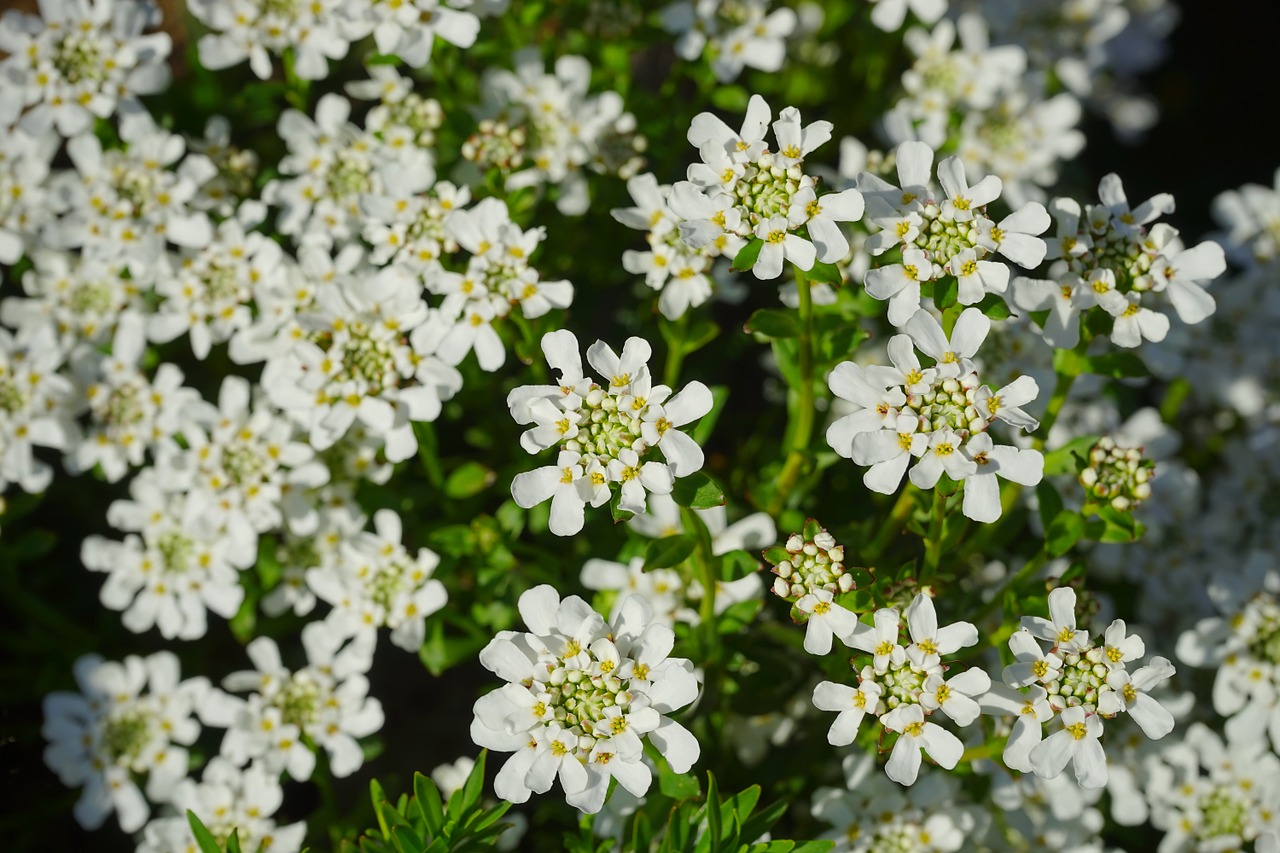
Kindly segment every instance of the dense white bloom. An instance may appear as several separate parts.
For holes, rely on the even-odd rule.
[[[306,583],[317,596],[334,607],[324,621],[327,628],[337,637],[372,635],[378,627],[390,627],[392,644],[416,653],[425,638],[425,618],[445,606],[447,594],[442,583],[430,576],[439,562],[439,556],[424,547],[414,556],[402,544],[402,525],[399,515],[386,508],[373,514],[374,532],[366,532],[342,542],[340,557],[335,564],[310,569],[306,574]]]
[[[932,600],[922,593],[915,596],[905,613],[911,641],[905,648],[900,643],[901,615],[897,608],[883,608],[874,613],[874,628],[858,624],[845,642],[874,658],[859,670],[857,689],[825,680],[814,688],[813,701],[818,709],[839,712],[828,734],[828,742],[837,747],[852,743],[866,714],[876,717],[885,729],[899,734],[886,768],[888,777],[907,787],[915,782],[921,765],[921,749],[947,770],[955,766],[964,748],[957,737],[928,719],[937,710],[961,726],[972,724],[978,717],[977,699],[991,687],[990,678],[979,668],[967,668],[944,681],[944,672],[957,669],[956,663],[945,667],[940,658],[977,643],[977,629],[970,623],[960,622],[939,628]]]
[[[386,456],[392,463],[410,457],[418,448],[411,421],[435,420],[441,410],[441,402],[461,388],[461,375],[433,354],[449,321],[427,309],[418,284],[403,271],[390,266],[363,280],[345,276],[318,290],[308,311],[298,318],[297,336],[286,324],[277,334],[286,347],[268,361],[261,381],[272,401],[292,416],[306,431],[311,445],[318,450],[328,449],[357,423],[385,441]]]
[[[1022,616],[1021,628],[1008,639],[1016,662],[1003,669],[1004,686],[992,690],[981,702],[984,713],[1018,716],[1005,748],[1004,761],[1011,769],[1030,770],[1044,779],[1055,779],[1071,762],[1078,784],[1092,790],[1108,784],[1107,759],[1099,739],[1103,732],[1103,720],[1127,712],[1149,738],[1160,739],[1175,727],[1172,714],[1147,693],[1175,672],[1167,658],[1154,657],[1151,664],[1130,672],[1125,664],[1140,657],[1145,649],[1140,638],[1128,635],[1124,621],[1115,619],[1098,644],[1087,631],[1076,628],[1076,594],[1070,587],[1058,587],[1048,595],[1050,618]],[[1042,724],[1056,718],[1058,722],[1048,737],[1043,736]],[[1047,654],[1036,638],[1051,644]],[[1029,688],[1031,692],[1021,693],[1015,688]]]
[[[25,343],[17,341],[6,329],[0,328],[0,492],[11,482],[27,492],[42,492],[52,480],[53,469],[34,455],[34,446],[43,446],[65,451],[70,449],[77,436],[71,419],[74,390],[70,382],[57,372],[62,360],[50,327],[42,327],[28,337]]]
[[[346,777],[361,767],[365,757],[357,740],[381,729],[385,718],[379,700],[368,696],[369,683],[365,675],[371,666],[376,639],[372,633],[360,635],[348,642],[324,623],[311,622],[302,630],[302,642],[307,654],[307,665],[293,672],[283,665],[276,642],[264,636],[254,640],[245,648],[256,669],[232,673],[222,683],[228,691],[255,691],[246,699],[223,697],[206,712],[206,721],[229,728],[222,741],[221,754],[239,768],[252,760],[255,767],[260,762],[273,775],[286,770],[294,779],[307,780],[314,767],[314,756],[302,740],[304,736],[328,754],[330,772],[337,777]]]
[[[461,48],[468,48],[475,42],[481,22],[468,8],[471,0],[370,0],[366,6],[367,22],[372,25],[374,42],[380,54],[393,54],[411,67],[420,68],[429,61],[436,36]]]
[[[699,691],[690,660],[669,657],[675,638],[671,628],[654,621],[653,609],[641,596],[629,596],[611,625],[576,595],[563,600],[551,586],[543,585],[524,592],[518,603],[529,633],[502,632],[481,651],[481,663],[508,683],[475,702],[471,734],[476,744],[492,750],[516,753],[501,768],[494,783],[496,795],[515,803],[525,802],[532,793],[546,793],[558,776],[568,802],[585,813],[599,812],[612,777],[634,796],[644,796],[652,781],[652,772],[641,756],[645,736],[677,773],[687,773],[700,754],[699,743],[688,730],[667,715],[695,701]]]
[[[1177,654],[1184,662],[1197,667],[1216,667],[1212,697],[1214,711],[1228,718],[1226,728],[1228,735],[1241,739],[1258,737],[1265,729],[1275,749],[1280,743],[1280,573],[1276,569],[1274,555],[1255,551],[1246,558],[1243,565],[1214,575],[1208,586],[1209,597],[1221,615],[1202,619],[1178,638]]]
[[[201,726],[192,715],[214,692],[204,677],[180,681],[179,662],[173,652],[161,651],[144,658],[129,655],[122,663],[104,661],[99,655],[86,655],[75,662],[74,671],[79,693],[55,692],[45,696],[42,733],[48,742],[43,759],[65,785],[85,788],[73,811],[78,824],[87,829],[97,829],[111,812],[116,812],[122,830],[136,832],[146,821],[150,810],[136,782],[145,774],[147,797],[162,803],[175,793],[175,785],[187,775],[188,754],[186,748],[198,738]]]
[[[107,119],[117,112],[134,115],[144,109],[135,96],[158,93],[167,87],[170,77],[167,62],[172,43],[167,32],[144,33],[160,24],[160,8],[148,0],[41,0],[39,16],[8,10],[0,20],[0,53],[8,54],[0,64],[0,72],[28,109],[21,119],[21,128],[38,136],[53,128],[66,138],[92,129],[94,119]]]
[[[283,803],[283,793],[279,781],[258,763],[242,770],[220,757],[215,757],[206,765],[199,783],[186,777],[179,782],[169,802],[179,814],[154,819],[144,827],[136,853],[185,853],[199,848],[185,811],[192,810],[215,838],[229,838],[234,831],[243,850],[269,849],[275,853],[298,853],[307,831],[304,820],[280,828],[271,817]]]
[[[152,341],[166,342],[186,333],[196,359],[207,359],[212,345],[226,342],[237,332],[248,327],[252,320],[251,303],[255,286],[271,287],[285,275],[280,245],[261,233],[250,230],[260,224],[266,216],[266,208],[257,202],[246,202],[238,208],[236,218],[223,221],[217,228],[208,246],[171,260],[173,269],[157,276],[156,290],[164,299],[157,312],[148,318],[147,334]]]
[[[496,371],[505,362],[505,348],[492,323],[506,318],[516,305],[526,319],[538,318],[553,308],[566,308],[572,303],[573,287],[568,281],[543,281],[528,260],[546,234],[542,227],[525,230],[511,222],[506,204],[500,199],[486,198],[470,209],[454,211],[445,221],[445,233],[451,241],[471,253],[466,270],[461,274],[440,270],[426,280],[429,290],[445,296],[439,311],[455,323],[437,347],[437,353],[447,364],[456,365],[473,349],[482,370]]]
[[[718,80],[723,83],[735,80],[746,66],[768,72],[779,72],[786,58],[786,39],[796,31],[798,18],[794,10],[785,6],[771,9],[771,0],[681,0],[663,8],[660,13],[663,27],[676,36],[675,51],[684,60],[695,61],[705,53]]]
[[[130,312],[120,318],[112,343],[111,356],[105,356],[85,345],[71,356],[82,409],[88,409],[90,421],[86,434],[74,448],[70,448],[64,464],[73,473],[81,473],[101,464],[104,476],[112,483],[122,478],[130,466],[142,465],[146,452],[163,439],[181,431],[192,405],[199,401],[198,391],[183,386],[183,374],[175,364],[163,363],[156,369],[154,380],[149,379],[139,368],[144,352],[143,317]]]
[[[829,378],[834,394],[853,404],[854,411],[833,422],[827,430],[827,443],[839,454],[869,468],[863,479],[868,488],[888,495],[895,492],[912,458],[911,482],[921,489],[933,488],[943,472],[966,485],[962,510],[967,517],[988,522],[999,519],[1001,510],[995,474],[1029,486],[1041,481],[1044,459],[1038,451],[994,446],[986,430],[997,419],[1021,429],[1034,429],[1038,423],[1019,408],[1034,399],[1039,391],[1034,379],[1025,375],[995,392],[981,384],[972,359],[988,333],[991,321],[975,307],[961,312],[949,339],[933,316],[921,308],[905,325],[907,334],[893,336],[887,348],[893,367],[874,366],[862,369],[848,362],[838,365]],[[915,349],[933,358],[936,366],[923,368]]]
[[[700,471],[704,455],[694,440],[679,429],[705,415],[712,407],[711,391],[699,381],[691,382],[677,395],[664,385],[653,385],[647,362],[651,353],[650,345],[641,338],[629,338],[620,357],[601,340],[587,350],[590,363],[608,382],[604,387],[584,377],[578,341],[572,333],[564,330],[543,335],[542,348],[552,369],[560,372],[559,386],[523,386],[512,391],[507,402],[516,423],[534,425],[522,435],[521,444],[531,454],[558,444],[561,449],[556,464],[516,475],[512,483],[512,496],[525,509],[552,498],[550,530],[563,537],[577,533],[583,525],[585,503],[598,506],[610,500],[612,484],[619,485],[619,508],[633,513],[645,512],[647,493],[670,494],[675,479]],[[650,458],[654,447],[662,451],[663,463]]]
[[[203,139],[187,139],[189,149],[208,158],[216,170],[216,174],[203,185],[192,203],[197,209],[210,210],[223,218],[231,218],[235,213],[237,204],[255,195],[254,182],[259,172],[260,164],[257,152],[234,145],[231,140],[231,123],[225,116],[214,115],[206,122]]]
[[[671,191],[673,200],[685,195],[702,195],[705,211],[700,218],[693,204],[679,228],[682,240],[698,250],[730,233],[743,240],[758,238],[762,243],[752,270],[760,280],[779,277],[785,258],[803,270],[812,269],[815,260],[830,264],[845,258],[850,246],[836,223],[855,221],[863,216],[863,197],[854,188],[817,197],[815,179],[803,171],[803,158],[830,138],[832,125],[824,120],[802,126],[800,114],[793,106],[783,110],[772,126],[779,150],[772,152],[763,138],[773,113],[761,96],[751,96],[740,133],[734,131],[713,113],[701,113],[694,118],[686,137],[698,149],[702,162],[689,166],[688,181],[676,184]],[[796,233],[804,227],[806,237]]]
[[[641,595],[653,606],[655,622],[671,626],[678,622],[694,625],[701,623],[699,604],[704,594],[702,584],[696,579],[686,585],[679,571],[671,569],[644,570],[644,557],[635,557],[627,564],[592,558],[584,563],[580,576],[583,586],[589,589],[614,593],[610,617],[616,619],[629,595]],[[732,582],[717,582],[714,592],[715,611],[718,615],[739,602],[758,599],[761,588],[759,577],[753,573]],[[650,497],[650,505],[666,496],[654,495]]]
[[[362,16],[369,0],[316,0],[280,3],[269,0],[191,0],[188,9],[209,30],[200,39],[198,46],[200,62],[210,69],[218,70],[238,65],[247,59],[253,73],[260,79],[267,79],[273,72],[271,54],[293,54],[292,71],[303,80],[319,80],[329,75],[329,59],[337,60],[346,56],[350,43],[368,34],[371,26]]]
[[[875,256],[897,246],[902,252],[902,263],[868,270],[864,281],[867,292],[875,298],[889,301],[889,321],[896,326],[904,326],[920,308],[920,285],[950,275],[958,280],[957,300],[964,305],[976,304],[988,293],[1002,294],[1008,289],[1009,267],[990,258],[997,253],[1025,268],[1035,268],[1045,257],[1046,243],[1036,236],[1048,228],[1051,221],[1042,205],[1030,202],[997,223],[987,215],[986,206],[1000,197],[1002,181],[991,174],[970,187],[959,158],[949,157],[938,164],[937,175],[945,194],[938,194],[930,185],[934,151],[922,142],[903,142],[896,150],[898,187],[867,171],[858,176],[858,187],[866,198],[869,220],[879,231],[867,241],[867,249]]]
[[[54,206],[46,188],[50,163],[58,147],[49,141],[15,128],[6,132],[4,138],[0,140],[0,263],[11,265],[16,263],[34,242],[34,238],[52,215]],[[5,25],[0,22],[0,34]]]
[[[52,182],[68,213],[47,228],[47,242],[60,248],[81,248],[85,253],[140,261],[143,265],[154,263],[169,243],[192,250],[208,245],[214,233],[207,215],[192,204],[200,188],[216,174],[216,167],[202,154],[187,154],[183,138],[159,128],[149,116],[142,112],[124,117],[120,124],[120,137],[127,147],[104,150],[98,138],[89,132],[70,139],[66,148],[76,170],[59,174]]]
[[[480,85],[486,100],[478,112],[481,133],[473,136],[462,149],[463,156],[482,167],[496,166],[504,174],[508,190],[549,185],[558,187],[557,208],[566,215],[582,215],[590,204],[584,169],[629,177],[639,171],[644,161],[638,156],[647,144],[635,129],[635,117],[623,111],[623,100],[616,91],[589,95],[591,64],[583,57],[567,55],[557,57],[552,74],[548,73],[537,48],[524,48],[514,55],[514,71],[487,69]],[[501,126],[504,142],[494,147],[494,131]]]
[[[361,198],[366,195],[379,195],[402,181],[410,186],[427,187],[435,180],[429,153],[413,146],[397,147],[350,122],[351,103],[341,95],[331,93],[319,98],[312,118],[296,110],[285,110],[278,123],[278,134],[289,150],[278,166],[282,177],[263,189],[263,200],[283,209],[278,225],[280,232],[293,237],[301,243],[327,247],[352,241],[361,233]]]
[[[1058,224],[1057,239],[1049,241],[1049,279],[1017,278],[1014,283],[1014,303],[1027,311],[1049,310],[1050,314],[1043,327],[1046,340],[1055,347],[1072,348],[1079,339],[1079,313],[1098,306],[1114,318],[1111,341],[1121,347],[1137,347],[1144,339],[1159,343],[1169,331],[1169,317],[1148,307],[1154,302],[1147,294],[1164,294],[1183,324],[1197,325],[1215,312],[1216,302],[1205,286],[1226,270],[1224,253],[1220,245],[1207,241],[1189,249],[1183,247],[1176,229],[1164,223],[1153,223],[1158,217],[1175,209],[1171,195],[1161,193],[1131,209],[1118,175],[1105,175],[1099,186],[1099,204],[1083,207],[1071,199],[1055,199],[1049,207]]]
[[[103,605],[113,610],[123,611],[123,624],[138,634],[156,625],[165,638],[198,639],[206,634],[208,610],[228,620],[235,615],[244,597],[236,569],[248,568],[256,559],[256,539],[238,543],[228,537],[219,522],[212,497],[203,491],[186,491],[178,473],[153,468],[142,471],[130,483],[131,500],[113,502],[107,512],[108,521],[114,528],[130,533],[121,543],[92,535],[82,542],[81,558],[88,569],[110,573],[99,594]]]

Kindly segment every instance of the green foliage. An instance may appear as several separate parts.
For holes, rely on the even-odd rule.
[[[434,782],[419,772],[414,775],[413,796],[401,795],[394,804],[389,801],[381,785],[375,780],[369,785],[378,826],[365,830],[359,840],[359,849],[364,853],[480,853],[492,850],[497,839],[510,824],[500,820],[510,807],[510,803],[503,802],[491,807],[482,805],[487,751],[482,751],[464,785],[453,793],[445,805]]]

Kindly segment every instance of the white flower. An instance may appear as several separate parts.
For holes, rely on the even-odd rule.
[[[154,819],[144,827],[137,849],[138,853],[171,853],[199,849],[185,811],[192,810],[215,838],[228,838],[234,831],[243,850],[269,849],[278,853],[297,853],[301,848],[306,832],[306,822],[300,821],[281,827],[271,817],[283,803],[283,792],[278,781],[259,763],[242,770],[219,757],[214,757],[205,768],[199,783],[185,778],[177,786],[169,803],[180,815]]]
[[[39,244],[34,238],[54,214],[54,205],[46,189],[50,163],[58,147],[45,140],[15,128],[6,132],[4,139],[0,139],[0,264],[15,265],[27,249]],[[0,23],[0,43],[4,40],[5,23]]]
[[[930,24],[936,21],[946,13],[948,6],[947,0],[873,0],[876,4],[871,15],[872,22],[880,29],[889,32],[897,31],[904,22],[908,9],[924,23]]]
[[[1068,763],[1072,763],[1077,781],[1083,788],[1099,788],[1105,786],[1107,779],[1106,757],[1099,740],[1102,733],[1102,723],[1096,714],[1087,715],[1083,708],[1073,705],[1060,713],[1062,728],[1052,734],[1031,750],[1030,759],[1034,770],[1041,778],[1052,779],[1059,775]]]
[[[42,492],[52,480],[53,469],[35,456],[34,447],[42,446],[65,451],[71,449],[76,437],[71,417],[74,390],[70,382],[58,372],[62,360],[50,327],[44,326],[29,335],[25,344],[19,343],[6,329],[0,329],[0,492],[11,482],[27,492]]]
[[[1053,644],[1058,652],[1065,654],[1078,653],[1086,649],[1089,643],[1089,635],[1087,631],[1076,629],[1076,594],[1073,588],[1061,587],[1052,591],[1048,597],[1048,604],[1051,618],[1047,620],[1037,616],[1023,616],[1021,622],[1021,628],[1040,638]]]
[[[645,512],[647,493],[670,494],[674,479],[697,472],[703,464],[701,449],[677,428],[704,415],[713,406],[710,391],[698,381],[668,400],[672,390],[664,385],[653,386],[647,362],[651,351],[648,343],[638,338],[629,339],[620,357],[602,341],[593,345],[587,353],[593,367],[608,378],[606,388],[584,379],[576,336],[565,330],[544,335],[541,345],[551,367],[561,371],[560,386],[524,386],[511,392],[507,403],[516,422],[535,425],[521,436],[522,447],[532,453],[559,443],[561,452],[556,464],[518,475],[512,482],[512,495],[521,506],[531,507],[553,497],[551,528],[556,535],[573,535],[582,528],[585,502],[597,506],[608,500],[612,484],[618,484],[619,507],[630,512]],[[664,463],[646,457],[655,446],[663,452]]]
[[[785,60],[786,41],[796,30],[798,18],[793,10],[784,6],[770,10],[768,0],[746,0],[732,5],[716,0],[681,0],[659,10],[663,28],[677,36],[675,50],[684,60],[696,60],[705,53],[710,58],[711,68],[720,82],[725,83],[737,78],[746,66],[769,72],[779,71]]]
[[[0,51],[8,55],[0,64],[0,71],[28,108],[21,120],[22,129],[39,136],[54,127],[65,138],[90,130],[95,119],[107,119],[117,112],[135,115],[143,109],[136,96],[164,91],[170,79],[167,61],[172,45],[167,32],[142,33],[160,25],[160,8],[146,0],[42,0],[38,17],[10,9],[0,20]]]
[[[366,14],[373,27],[373,38],[379,54],[393,54],[410,66],[419,69],[429,61],[436,36],[461,48],[468,48],[474,43],[480,27],[480,22],[476,15],[465,9],[471,5],[469,0],[411,0],[400,3],[374,1],[366,6]]]
[[[293,54],[293,70],[300,79],[323,80],[329,73],[329,60],[338,60],[346,56],[350,43],[368,34],[370,26],[360,15],[366,4],[362,2],[349,3],[342,0],[315,0],[305,3],[272,3],[265,0],[191,0],[189,11],[209,30],[200,39],[198,47],[201,65],[217,71],[235,66],[247,59],[254,75],[265,80],[272,75],[271,54]]]
[[[306,572],[306,582],[319,598],[334,606],[324,622],[336,637],[347,637],[373,633],[377,627],[390,627],[392,644],[415,653],[422,645],[425,635],[425,618],[445,606],[447,593],[442,583],[430,576],[440,560],[430,549],[421,548],[414,557],[402,544],[402,525],[399,517],[393,510],[383,509],[373,515],[375,533],[364,532],[342,544],[340,558],[336,565],[319,567]]]
[[[803,171],[803,157],[831,136],[831,124],[822,120],[802,127],[799,112],[788,106],[772,125],[779,150],[772,152],[763,138],[772,112],[762,97],[752,95],[740,134],[708,112],[694,117],[687,138],[698,148],[702,162],[689,166],[688,181],[676,184],[672,190],[673,210],[679,198],[691,201],[678,203],[690,216],[679,225],[681,237],[690,246],[700,249],[730,229],[741,239],[756,238],[763,242],[752,270],[759,279],[779,277],[785,258],[802,270],[810,270],[817,259],[827,262],[843,259],[849,246],[835,223],[858,220],[863,214],[862,196],[853,188],[817,198],[814,178]],[[811,223],[805,237],[795,232]]]
[[[74,671],[79,693],[55,692],[45,696],[42,733],[48,742],[43,759],[65,785],[85,787],[73,811],[77,822],[86,829],[97,829],[111,812],[115,810],[122,830],[135,833],[145,823],[150,810],[136,782],[145,773],[147,796],[160,803],[174,795],[174,786],[187,775],[188,755],[186,748],[198,738],[201,726],[192,715],[212,693],[207,679],[197,677],[180,682],[178,658],[165,650],[144,658],[129,656],[122,663],[105,662],[98,655],[86,655],[75,662]]]
[[[545,793],[558,775],[569,804],[588,814],[601,809],[611,777],[638,798],[646,793],[652,780],[651,770],[642,760],[642,736],[658,749],[677,773],[686,773],[699,756],[699,744],[685,728],[666,716],[697,699],[698,687],[690,661],[668,657],[675,637],[670,628],[653,622],[653,610],[643,598],[630,595],[611,626],[576,595],[562,600],[552,587],[543,585],[524,592],[518,606],[530,633],[502,632],[481,651],[481,664],[509,683],[476,701],[470,734],[478,746],[515,754],[501,767],[494,784],[497,796],[515,803],[525,802],[532,793]]]
[[[834,746],[844,746],[853,743],[863,719],[868,713],[875,714],[881,698],[882,686],[874,681],[865,681],[855,688],[828,681],[824,681],[815,686],[812,698],[814,706],[820,710],[839,712],[828,731],[828,742]]]
[[[107,509],[108,522],[115,528],[131,533],[121,543],[90,535],[81,545],[81,558],[88,569],[109,573],[99,595],[103,605],[123,613],[123,625],[137,634],[156,626],[165,638],[198,639],[207,633],[207,610],[227,619],[235,615],[244,597],[237,570],[251,566],[257,560],[256,540],[235,544],[218,522],[207,493],[184,490],[181,480],[174,481],[174,473],[152,468],[140,472],[130,484],[131,501],[116,501]]]
[[[210,709],[209,719],[229,729],[223,740],[221,754],[239,767],[251,760],[262,761],[270,772],[278,773],[285,769],[300,781],[309,777],[315,761],[298,736],[304,735],[328,753],[330,771],[337,777],[345,777],[359,769],[365,758],[357,739],[371,735],[383,727],[384,717],[380,701],[368,696],[369,685],[365,674],[371,665],[375,641],[371,633],[348,641],[324,623],[312,622],[302,630],[308,665],[292,672],[283,665],[275,641],[261,636],[245,649],[257,669],[233,673],[224,679],[223,686],[230,691],[254,690],[248,701],[228,700]]]
[[[819,589],[800,598],[796,603],[796,607],[800,612],[808,615],[804,646],[806,651],[815,655],[826,655],[831,649],[833,636],[837,636],[848,646],[856,645],[855,636],[871,634],[869,626],[862,625],[855,614],[833,601],[833,593],[827,590]]]
[[[1042,477],[1043,459],[1038,452],[995,447],[985,430],[998,418],[1023,429],[1034,429],[1038,423],[1019,407],[1035,398],[1039,388],[1031,377],[1020,378],[994,393],[980,383],[973,358],[990,329],[990,320],[977,307],[963,310],[949,340],[936,319],[922,308],[904,325],[908,334],[892,337],[887,348],[894,367],[858,368],[843,362],[830,374],[833,390],[863,409],[836,422],[827,431],[827,442],[841,455],[850,457],[856,464],[871,466],[862,479],[868,488],[888,495],[896,491],[913,457],[918,460],[910,473],[911,482],[920,489],[932,489],[944,472],[954,480],[967,483],[962,511],[974,520],[991,521],[1000,516],[999,492],[990,478],[992,460],[1008,462],[1006,472],[1014,480],[1033,485]],[[935,367],[922,368],[912,345],[935,360]],[[971,489],[967,479],[977,474],[979,480]]]
[[[964,750],[962,742],[953,734],[934,723],[926,721],[921,705],[902,705],[881,717],[881,722],[887,730],[900,733],[886,765],[886,776],[902,785],[912,785],[916,781],[922,761],[920,752],[925,751],[944,769],[954,769]]]

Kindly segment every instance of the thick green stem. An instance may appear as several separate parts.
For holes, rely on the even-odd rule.
[[[925,560],[920,579],[922,585],[931,581],[936,577],[941,562],[943,531],[945,517],[947,497],[935,488],[932,512],[932,516],[925,543]]]
[[[798,306],[801,330],[798,340],[798,359],[799,379],[796,404],[791,413],[793,419],[790,431],[789,451],[783,469],[776,482],[776,489],[769,507],[770,514],[776,516],[784,507],[804,468],[815,420],[814,365],[813,340],[813,308],[810,283],[803,270],[794,267],[799,302]]]
[[[682,521],[686,529],[695,535],[697,542],[697,562],[700,572],[700,581],[704,591],[700,604],[700,621],[705,631],[709,628],[714,643],[715,597],[718,580],[712,542],[709,530],[696,512],[691,509],[682,507],[681,511]]]
[[[869,564],[878,559],[895,536],[899,535],[907,518],[915,507],[915,492],[909,483],[900,493],[888,516],[882,524],[875,537],[868,546],[861,551],[861,559]]]
[[[664,366],[663,383],[671,388],[675,388],[678,380],[685,354],[684,338],[688,327],[689,312],[687,310],[676,322],[676,335],[668,338],[668,355]]]
[[[433,424],[425,421],[414,421],[413,430],[418,443],[418,457],[429,482],[437,489],[443,489],[445,479],[439,457],[438,443]]]

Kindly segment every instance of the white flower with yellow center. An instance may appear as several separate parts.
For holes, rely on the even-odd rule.
[[[471,734],[476,744],[494,751],[513,752],[493,782],[496,795],[511,802],[523,803],[534,793],[546,793],[558,776],[569,804],[590,815],[600,811],[612,778],[634,796],[643,797],[652,782],[652,772],[642,759],[643,740],[648,740],[678,773],[687,773],[700,754],[698,742],[688,730],[667,716],[697,699],[698,685],[689,660],[668,657],[675,641],[671,628],[654,621],[653,609],[643,597],[629,595],[611,625],[576,595],[563,599],[547,584],[527,591],[519,598],[519,611],[530,633],[502,632],[481,651],[480,663],[508,683],[475,702]]]

